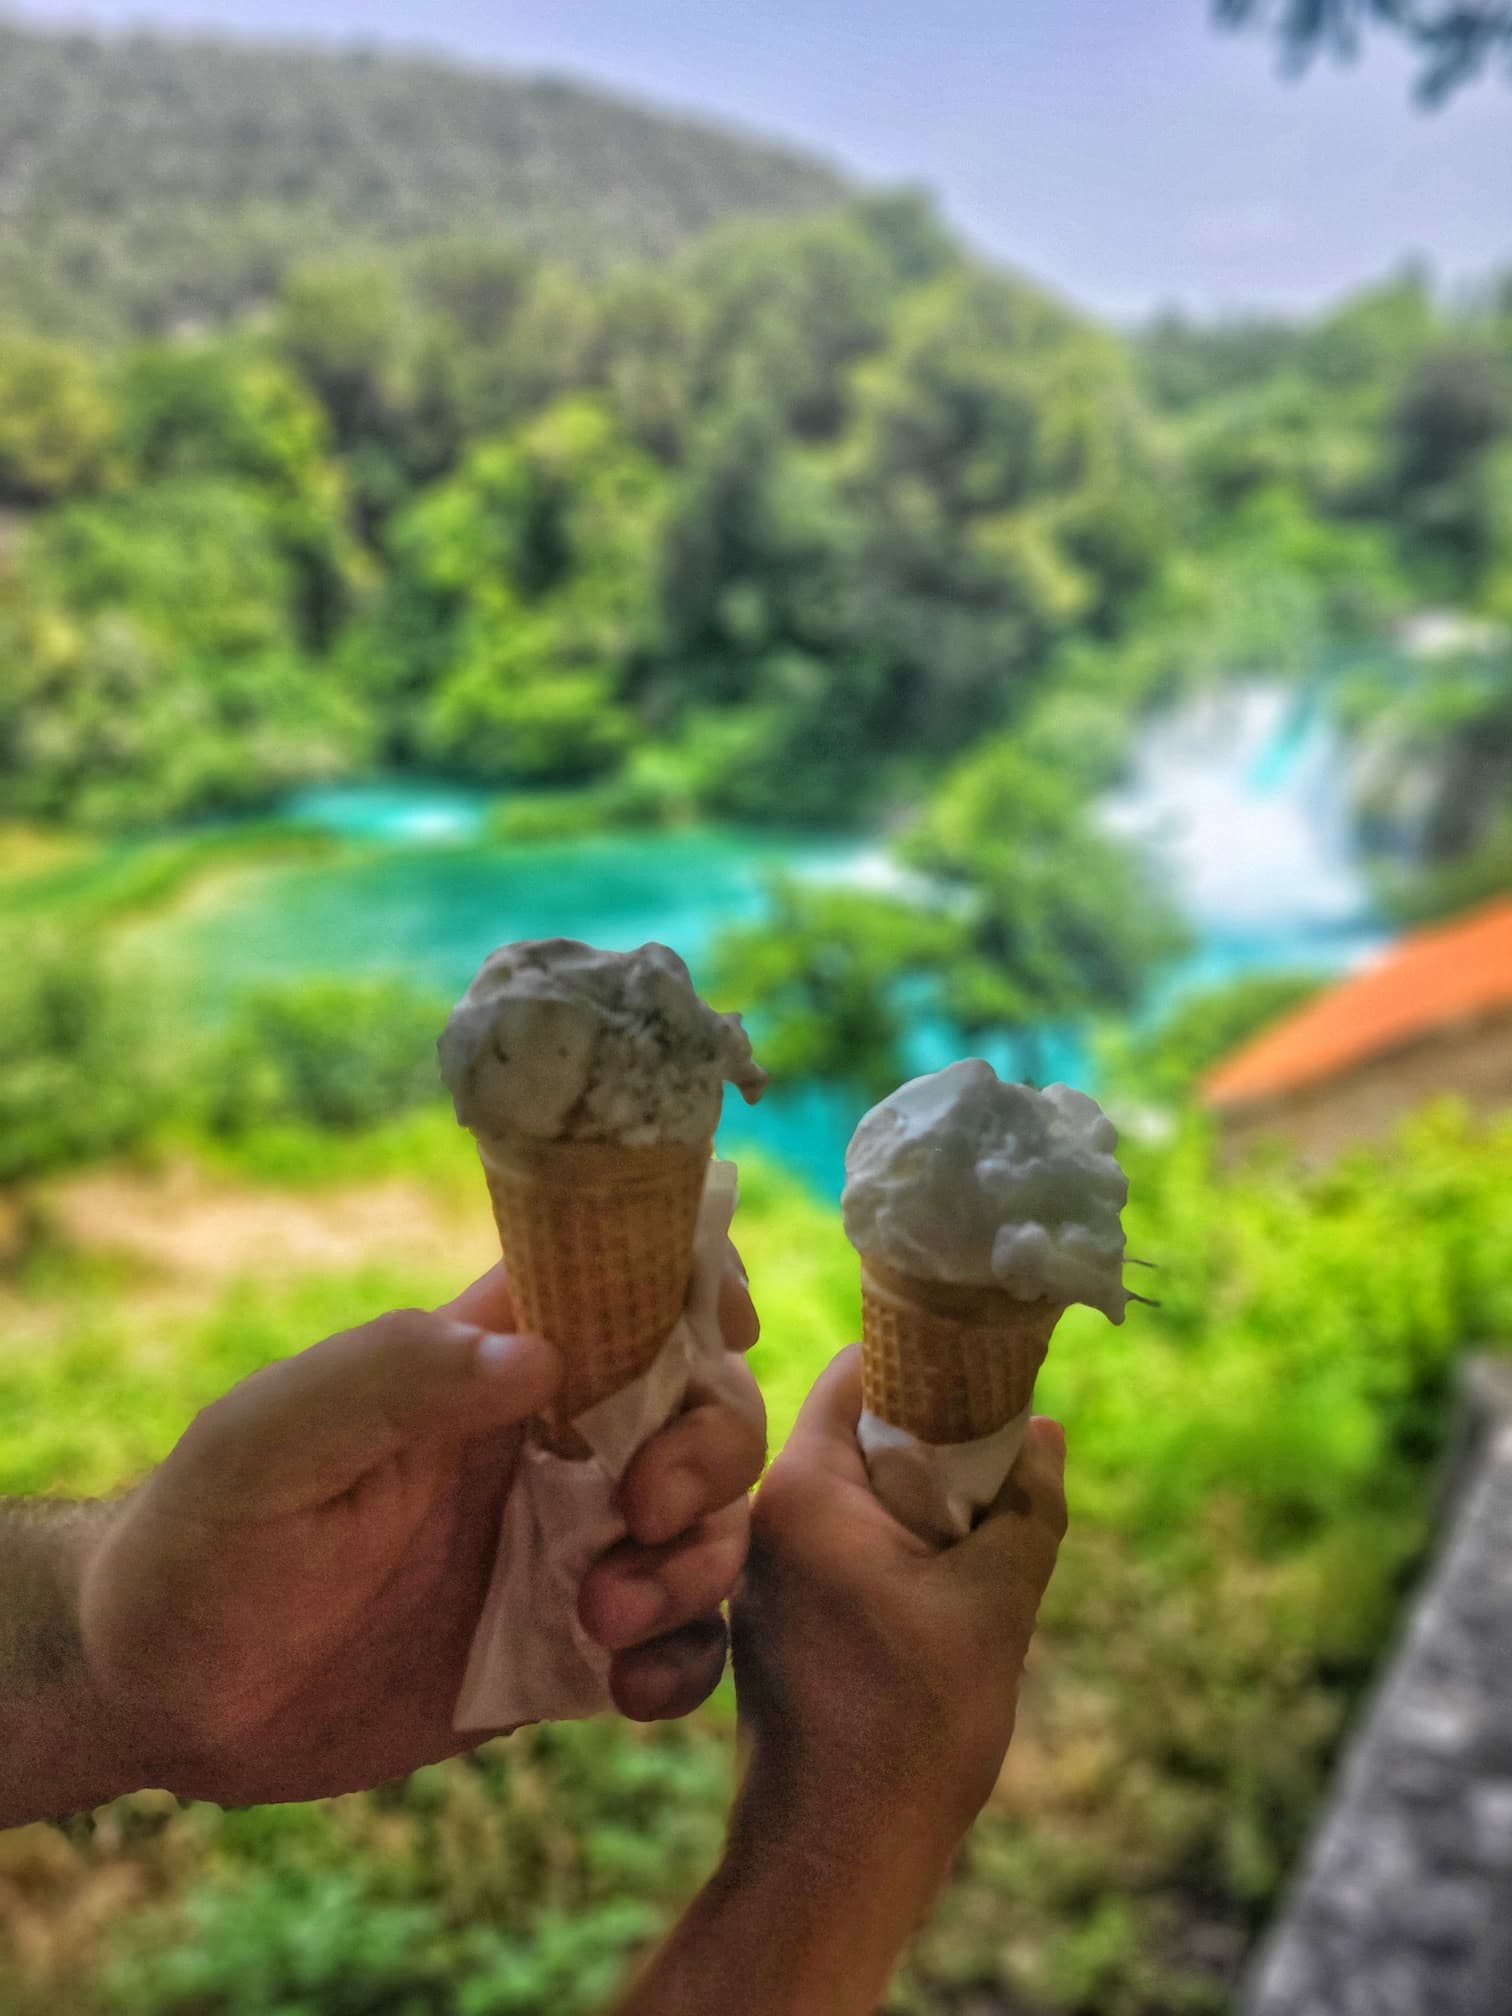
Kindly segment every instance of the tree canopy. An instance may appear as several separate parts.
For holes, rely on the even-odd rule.
[[[1357,53],[1370,30],[1380,30],[1402,36],[1422,57],[1416,91],[1424,104],[1438,106],[1462,85],[1499,64],[1512,79],[1512,7],[1503,0],[1428,0],[1428,4],[1414,4],[1414,0],[1213,0],[1215,16],[1225,26],[1259,25],[1276,39],[1292,69],[1303,69],[1322,52],[1349,59]]]

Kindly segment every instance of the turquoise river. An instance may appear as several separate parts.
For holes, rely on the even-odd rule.
[[[290,821],[335,832],[351,843],[333,857],[258,868],[226,878],[185,910],[153,928],[158,956],[191,967],[197,988],[212,1000],[255,981],[316,972],[398,973],[455,993],[492,946],[518,936],[569,935],[619,949],[654,938],[677,947],[698,976],[721,929],[762,915],[773,875],[885,889],[893,872],[878,841],[718,829],[602,835],[549,844],[504,843],[486,838],[487,797],[408,782],[312,791],[287,806]],[[1365,955],[1380,938],[1352,852],[1336,747],[1326,723],[1284,689],[1256,683],[1188,707],[1148,730],[1125,788],[1100,809],[1108,826],[1151,845],[1193,928],[1193,953],[1153,985],[1146,1012],[1156,1013],[1182,992],[1246,971],[1287,968],[1333,971]],[[787,1086],[753,1111],[728,1111],[720,1141],[731,1153],[756,1143],[830,1193],[836,1188],[855,1101],[821,1086]],[[1041,1032],[1041,1054],[1051,1071],[1087,1081],[1095,1073],[1083,1046],[1063,1032]],[[921,1020],[912,1033],[910,1064],[921,1070],[949,1060],[953,1039],[939,1023]]]

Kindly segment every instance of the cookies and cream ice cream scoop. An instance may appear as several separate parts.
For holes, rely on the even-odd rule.
[[[681,1317],[691,1272],[696,1228],[726,1081],[755,1101],[766,1084],[738,1015],[717,1013],[698,996],[683,960],[661,944],[617,954],[564,938],[506,944],[487,958],[450,1017],[437,1048],[460,1123],[476,1136],[519,1322],[558,1346],[565,1376],[545,1431],[549,1446],[566,1456],[584,1453],[571,1421],[645,1373]]]
[[[439,1060],[460,1121],[477,1135],[616,1142],[633,1147],[668,1141],[697,1147],[710,1141],[718,1120],[724,1082],[735,1084],[749,1102],[759,1098],[765,1083],[738,1015],[717,1013],[701,999],[680,956],[655,942],[626,953],[603,951],[567,938],[507,944],[489,955],[454,1010],[438,1043]]]

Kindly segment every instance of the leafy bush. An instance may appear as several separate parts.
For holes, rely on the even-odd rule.
[[[727,932],[718,949],[721,990],[753,1013],[771,1067],[785,1075],[829,1077],[880,1095],[906,1074],[905,1033],[923,1017],[958,1032],[967,1044],[1013,1032],[1029,1042],[1039,1030],[1134,1006],[1152,965],[1181,948],[1184,932],[1151,867],[1098,830],[1073,782],[1036,762],[1016,738],[990,738],[954,766],[897,847],[898,887],[889,895],[780,886],[769,919]]]
[[[8,926],[0,936],[0,1152],[0,1182],[9,1182],[125,1146],[146,1132],[160,1117],[162,1013],[145,976],[88,943],[46,931]]]
[[[1455,1360],[1467,1341],[1511,1337],[1512,1125],[1475,1130],[1449,1109],[1422,1117],[1395,1143],[1305,1177],[1274,1161],[1222,1176],[1200,1128],[1157,1150],[1131,1150],[1130,1244],[1162,1265],[1160,1310],[1138,1310],[1116,1331],[1085,1310],[1066,1316],[1041,1379],[1040,1402],[1068,1423],[1073,1526],[1047,1603],[1007,1774],[887,2006],[899,2016],[943,2016],[984,1998],[1078,2016],[1215,2016],[1302,1840],[1347,1715],[1371,1672],[1428,1529],[1430,1477]],[[478,2016],[545,2008],[589,2016],[633,1950],[675,1910],[714,1854],[731,1771],[728,1698],[686,1725],[642,1731],[612,1721],[532,1731],[361,1798],[232,1814],[128,1802],[64,1845],[51,1836],[0,1899],[0,2003],[24,2016],[261,2016],[264,2010]],[[198,1405],[268,1358],[394,1301],[435,1301],[457,1284],[414,1265],[232,1284],[201,1310],[135,1307],[119,1283],[76,1261],[38,1265],[19,1287],[44,1349],[0,1355],[0,1490],[105,1490],[164,1451]],[[744,1171],[739,1237],[766,1324],[754,1357],[779,1442],[818,1367],[855,1331],[857,1269],[834,1212],[755,1159]],[[311,1137],[333,1172],[397,1168],[457,1215],[460,1242],[485,1208],[463,1144],[440,1112],[356,1141]],[[3,1957],[8,1910],[77,1928],[21,1979]]]
[[[916,1006],[908,987],[959,960],[959,934],[951,915],[883,895],[809,888],[787,880],[773,889],[771,915],[763,922],[726,931],[717,948],[716,980],[720,1000],[743,1003],[750,1010],[761,1057],[780,1082],[822,1078],[859,1088],[868,1101],[884,1096],[899,1081],[905,1036]]]
[[[216,1132],[235,1135],[293,1119],[321,1128],[348,1130],[371,1125],[440,1095],[434,1043],[450,1004],[399,981],[333,979],[279,984],[254,990],[238,1004],[207,1068],[206,1107],[208,1122]]]

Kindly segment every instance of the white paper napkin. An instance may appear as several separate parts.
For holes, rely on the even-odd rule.
[[[1025,1440],[1031,1412],[1029,1408],[992,1435],[959,1445],[929,1445],[865,1410],[860,1417],[858,1436],[875,1494],[900,1522],[932,1543],[945,1544],[964,1536],[997,1496]]]
[[[503,1515],[498,1553],[452,1720],[457,1731],[511,1727],[534,1721],[581,1719],[609,1708],[609,1655],[583,1631],[577,1610],[580,1581],[590,1563],[625,1535],[626,1526],[614,1504],[614,1488],[638,1449],[679,1410],[694,1377],[717,1387],[730,1377],[718,1310],[728,1231],[735,1207],[737,1171],[733,1162],[712,1163],[700,1208],[692,1279],[685,1313],[649,1370],[629,1386],[579,1416],[573,1424],[593,1455],[574,1462],[529,1443]]]

